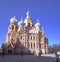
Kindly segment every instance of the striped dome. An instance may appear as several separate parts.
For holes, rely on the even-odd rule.
[[[14,17],[10,19],[11,24],[13,22],[17,22],[17,20],[15,16]]]
[[[19,21],[18,24],[20,26],[25,26],[25,23],[23,21]]]

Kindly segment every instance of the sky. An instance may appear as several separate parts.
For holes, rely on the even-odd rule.
[[[60,25],[60,0],[0,0],[0,47],[1,45],[1,44],[6,42],[6,34],[8,30],[9,22],[10,24],[10,20],[13,16],[17,16],[16,17],[18,20],[19,22],[22,16],[23,17],[23,21],[24,20],[26,16],[26,12],[29,10],[30,11],[30,15],[32,19],[34,24],[37,22],[37,18],[38,18],[41,25],[42,26],[43,26],[45,31],[45,35],[48,39],[49,43],[49,45],[58,44],[60,43],[60,27],[59,29]]]

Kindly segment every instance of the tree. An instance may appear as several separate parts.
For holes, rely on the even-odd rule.
[[[2,54],[4,57],[5,51],[5,44],[3,42],[1,46],[2,50]]]

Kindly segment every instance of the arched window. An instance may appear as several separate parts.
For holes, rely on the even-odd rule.
[[[34,44],[34,49],[35,47],[35,42]]]
[[[31,35],[31,39],[32,41],[32,37]]]
[[[33,40],[35,40],[35,36],[34,35]]]
[[[36,43],[37,49],[38,47],[38,43]]]
[[[22,36],[20,36],[21,41],[22,40]]]
[[[26,42],[24,42],[24,46],[26,46]]]
[[[14,26],[12,25],[11,27],[13,31],[14,27]]]
[[[28,38],[29,40],[29,35]]]
[[[30,27],[30,23],[28,23],[29,28]]]
[[[31,44],[31,49],[32,47],[32,42]]]

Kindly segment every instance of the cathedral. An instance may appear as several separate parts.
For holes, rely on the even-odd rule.
[[[40,25],[38,18],[36,23],[34,26],[33,21],[30,16],[30,12],[28,11],[27,10],[26,17],[23,21],[22,17],[21,19],[18,23],[18,21],[14,15],[14,17],[10,19],[10,25],[8,27],[8,31],[6,35],[6,52],[9,52],[7,51],[12,50],[12,53],[16,53],[14,52],[19,53],[22,51],[25,53],[30,53],[28,52],[35,54],[33,55],[37,55],[37,57],[40,53],[45,54],[49,53],[48,52],[48,40],[45,36],[44,29],[42,29],[41,24]]]

